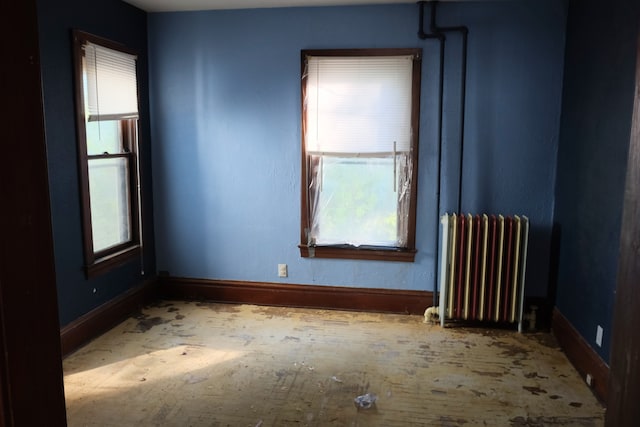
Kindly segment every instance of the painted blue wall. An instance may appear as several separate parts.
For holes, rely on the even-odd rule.
[[[638,25],[640,21],[640,4],[636,1],[616,0],[605,5],[595,0],[581,0],[570,3],[567,36],[567,45],[560,143],[558,157],[558,172],[555,219],[560,229],[560,252],[556,306],[606,362],[609,360],[610,342],[620,238],[621,218],[633,103]],[[600,348],[595,343],[597,325],[604,327],[603,344]]]
[[[418,6],[410,5],[270,9],[149,14],[149,41],[157,261],[159,270],[186,277],[417,290],[432,290],[436,273],[437,187],[437,100],[438,42],[417,39]],[[376,48],[381,47],[423,47],[423,64],[418,197],[417,254],[415,263],[306,259],[299,257],[300,185],[300,50],[311,48]],[[529,295],[547,296],[549,259],[549,236],[552,222],[562,83],[566,13],[565,1],[444,3],[439,6],[438,25],[468,25],[469,32],[467,125],[464,170],[463,211],[528,215],[533,225],[527,283]],[[460,36],[452,34],[447,41],[443,167],[442,212],[457,209],[458,168],[458,113]],[[289,278],[277,278],[277,263],[289,264]]]
[[[131,262],[108,273],[91,280],[86,280],[83,269],[84,261],[82,245],[81,210],[78,179],[74,97],[71,29],[78,29],[117,41],[137,50],[140,54],[138,64],[140,72],[141,128],[141,170],[143,175],[145,216],[145,246],[152,249],[145,252],[145,269],[152,277],[155,273],[155,262],[153,230],[150,153],[149,144],[149,120],[147,70],[147,17],[146,13],[118,0],[98,0],[89,2],[82,0],[38,0],[38,10],[40,50],[42,70],[49,177],[60,322],[62,326],[142,282],[139,260]]]

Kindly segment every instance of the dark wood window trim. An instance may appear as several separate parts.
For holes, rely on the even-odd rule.
[[[89,42],[136,56],[136,52],[116,42],[78,30],[72,30],[74,61],[74,76],[76,111],[76,125],[78,152],[79,177],[83,234],[84,270],[88,279],[105,273],[119,266],[141,257],[140,226],[139,186],[138,179],[139,175],[138,166],[139,162],[137,149],[138,127],[138,119],[131,119],[121,120],[121,131],[125,148],[123,153],[99,155],[88,155],[85,119],[82,60],[84,53],[82,48],[85,43]],[[127,158],[128,169],[130,218],[131,232],[131,240],[102,251],[94,252],[91,216],[89,177],[89,159]]]
[[[311,246],[299,244],[301,257],[316,258],[346,259],[361,260],[386,261],[414,262],[415,258],[416,250],[391,248],[359,248],[343,246],[336,247],[332,246]]]
[[[90,278],[98,276],[124,264],[141,257],[141,248],[139,244],[134,246],[130,246],[116,253],[95,259],[92,265],[85,266],[87,278]]]
[[[418,151],[420,106],[421,68],[422,49],[416,48],[383,49],[345,49],[323,50],[301,50],[301,109],[302,113],[301,134],[301,208],[300,241],[299,247],[301,257],[388,261],[414,262],[416,251],[415,241],[418,173]],[[408,221],[407,248],[359,247],[346,245],[332,246],[308,245],[307,232],[310,217],[309,204],[309,197],[307,185],[309,171],[304,138],[304,130],[306,126],[304,111],[306,76],[305,78],[306,56],[395,56],[398,55],[414,55],[412,74],[412,101],[411,122],[412,132],[411,136],[412,154],[411,190]]]

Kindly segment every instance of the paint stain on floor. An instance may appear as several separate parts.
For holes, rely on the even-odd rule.
[[[155,326],[171,322],[170,319],[166,319],[162,317],[157,316],[151,317],[145,314],[140,314],[135,317],[138,321],[136,325],[135,332],[141,332],[143,333],[148,331]],[[125,331],[128,332],[134,332],[132,331]]]

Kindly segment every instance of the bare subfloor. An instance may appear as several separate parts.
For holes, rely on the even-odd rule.
[[[424,324],[421,316],[380,314],[174,301],[164,301],[144,310],[65,359],[64,366],[68,421],[70,426],[460,426],[603,426],[604,410],[548,334],[521,334],[511,331],[470,328],[445,328]],[[375,394],[378,399],[370,409],[357,409],[353,399],[366,393]]]

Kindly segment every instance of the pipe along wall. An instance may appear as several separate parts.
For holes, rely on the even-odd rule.
[[[459,112],[460,116],[459,145],[460,149],[459,160],[459,173],[457,205],[457,212],[461,213],[462,205],[463,183],[462,174],[463,172],[466,92],[467,60],[467,52],[468,28],[464,26],[437,27],[437,1],[419,1],[419,24],[418,37],[423,40],[432,39],[438,40],[440,52],[439,60],[438,123],[438,150],[437,175],[437,207],[436,218],[440,218],[441,180],[443,132],[444,66],[446,38],[445,33],[456,32],[462,35],[462,50]],[[430,18],[429,33],[424,32],[424,10],[427,3],[430,7]],[[434,277],[433,293],[434,305],[438,307],[438,273]],[[434,258],[437,262],[439,254],[439,247],[440,227],[436,220],[436,245]]]

